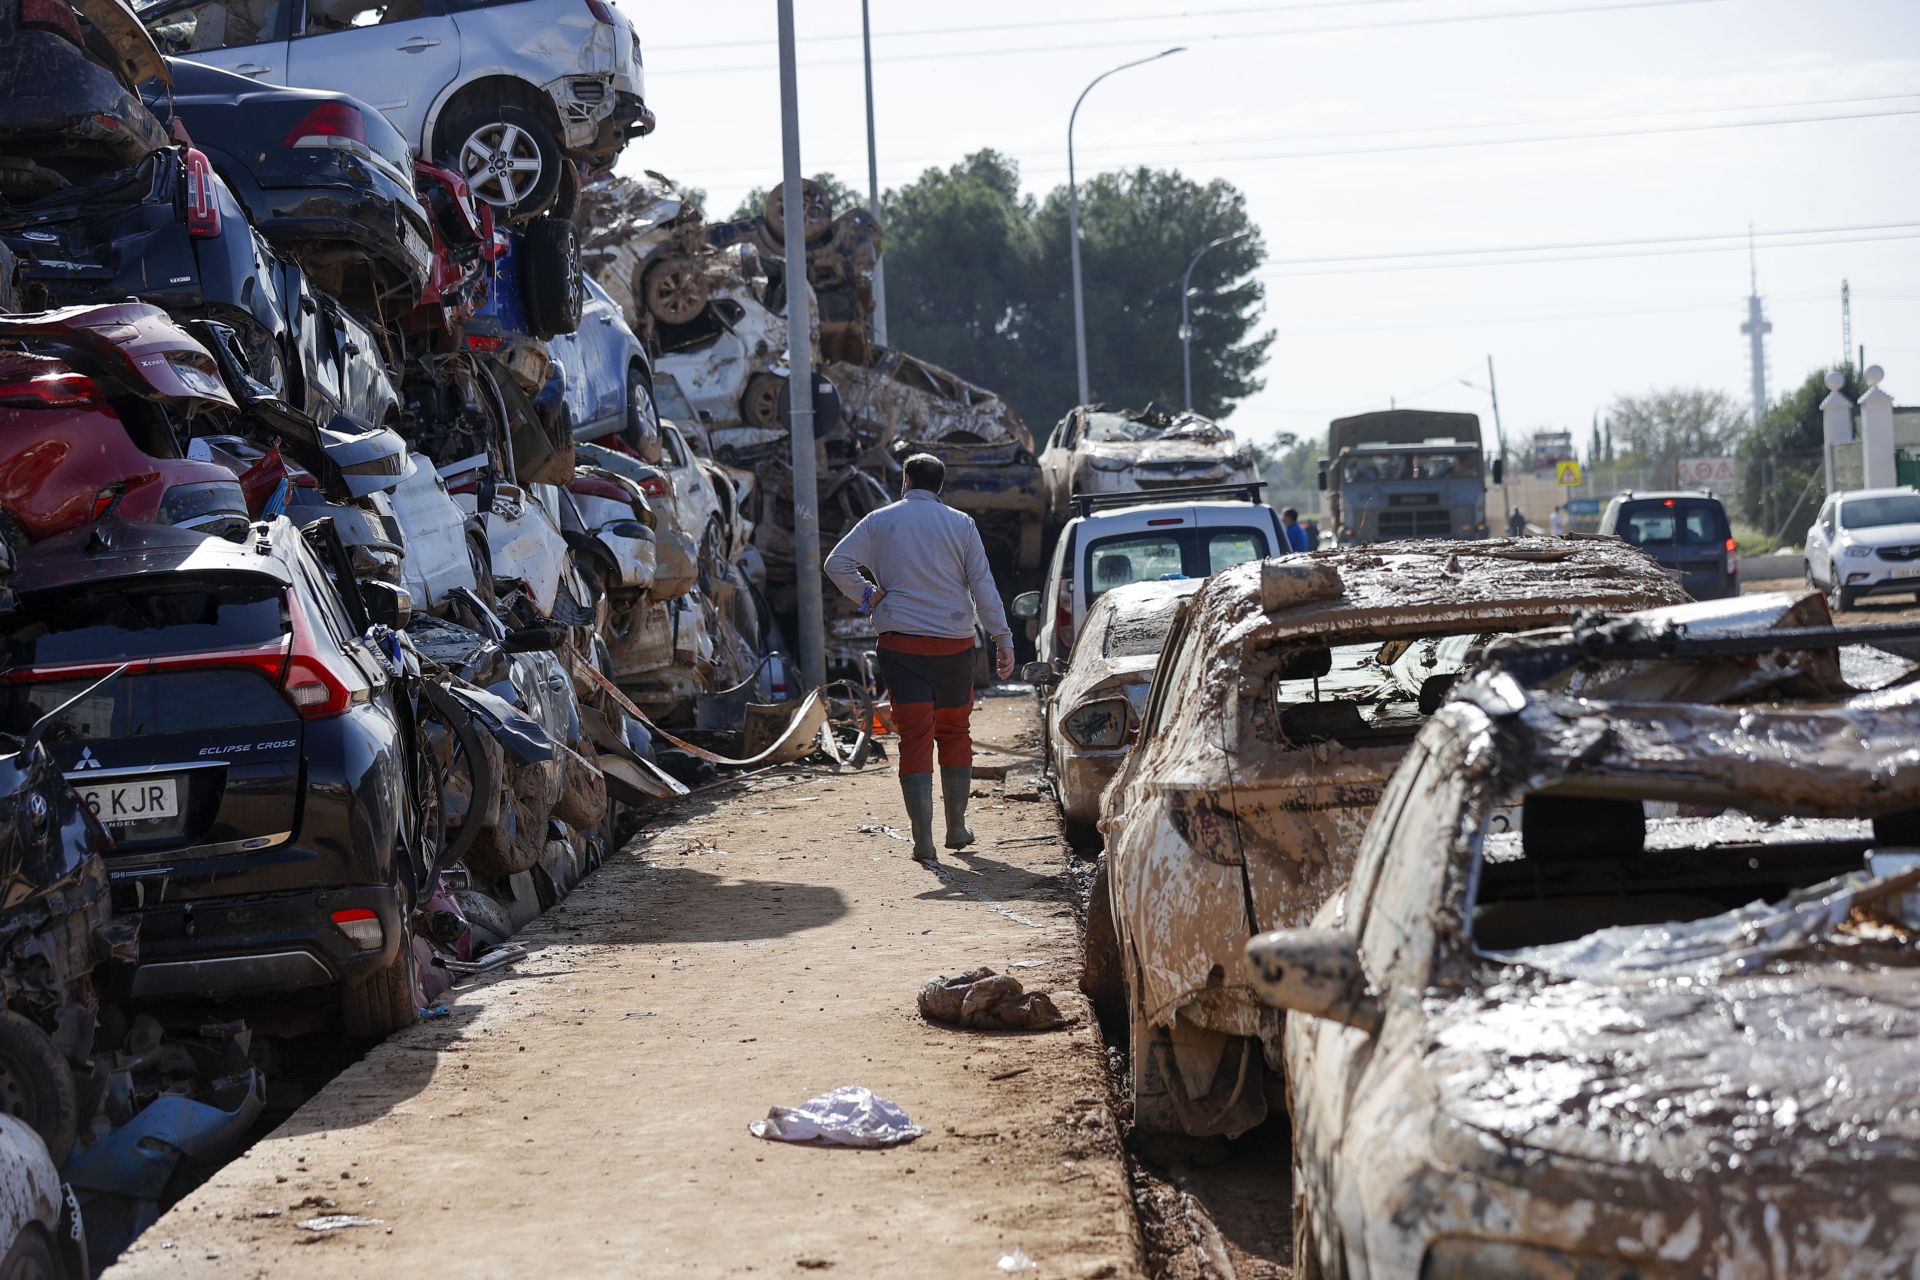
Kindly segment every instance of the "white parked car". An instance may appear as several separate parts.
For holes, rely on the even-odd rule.
[[[570,156],[591,172],[608,169],[627,140],[651,131],[653,118],[645,103],[639,37],[611,0],[146,0],[135,7],[164,50],[269,83],[346,92],[379,108],[421,156],[463,173],[475,195],[517,221],[543,212],[564,190],[577,197],[577,178],[565,162]]]
[[[1038,456],[1046,492],[1048,521],[1057,524],[1068,519],[1073,496],[1251,482],[1259,477],[1251,449],[1237,442],[1233,432],[1193,412],[1175,413],[1155,407],[1137,411],[1096,405],[1076,407],[1057,424]]]
[[[1827,592],[1834,610],[1850,609],[1863,596],[1912,592],[1920,600],[1920,492],[1911,487],[1841,492],[1828,496],[1805,540],[1806,575],[1809,585]]]

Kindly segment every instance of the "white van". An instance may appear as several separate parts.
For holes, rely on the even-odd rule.
[[[1014,616],[1037,621],[1036,660],[1065,663],[1074,637],[1091,604],[1109,589],[1135,582],[1205,577],[1236,564],[1287,553],[1287,544],[1277,513],[1260,497],[1265,482],[1073,497],[1073,515],[1061,531],[1042,591],[1023,593],[1011,602]]]

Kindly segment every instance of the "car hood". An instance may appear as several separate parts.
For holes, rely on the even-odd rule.
[[[1915,1046],[1920,1038],[1920,990],[1910,966],[1857,965],[1819,959],[1719,980],[1676,975],[1627,982],[1549,978],[1521,969],[1467,997],[1431,1009],[1425,1064],[1443,1114],[1514,1148],[1681,1181],[1734,1177],[1774,1185],[1885,1180],[1896,1167],[1909,1185],[1920,1172],[1920,1110],[1911,1103]]]
[[[1081,455],[1087,459],[1122,461],[1137,465],[1149,465],[1197,461],[1206,462],[1225,461],[1236,458],[1241,451],[1230,434],[1217,436],[1173,436],[1144,441],[1088,442],[1081,447]]]
[[[1878,548],[1889,546],[1902,546],[1920,543],[1920,523],[1896,524],[1844,531],[1846,541],[1854,545]]]

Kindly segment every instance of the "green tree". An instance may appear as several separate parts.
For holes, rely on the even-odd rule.
[[[1740,439],[1735,458],[1741,481],[1740,511],[1745,520],[1782,545],[1802,545],[1819,505],[1818,483],[1823,476],[1824,428],[1820,405],[1828,393],[1825,382],[1829,369],[1821,369],[1809,374],[1798,388],[1770,406],[1761,424]],[[1850,365],[1840,367],[1846,378],[1843,390],[1856,404],[1866,389]]]
[[[1725,392],[1704,388],[1673,387],[1617,397],[1611,409],[1610,429],[1617,429],[1624,461],[1658,464],[1669,469],[1682,457],[1718,456],[1730,450],[1744,428],[1744,413]]]
[[[1300,437],[1290,432],[1281,432],[1266,441],[1253,443],[1251,447],[1262,479],[1267,481],[1270,498],[1300,500],[1311,497],[1318,489],[1318,463],[1326,454],[1325,436]]]
[[[811,180],[827,190],[836,216],[849,208],[863,207],[869,203],[865,195],[856,191],[827,171],[812,175]],[[730,220],[739,220],[759,216],[763,211],[770,186],[757,186],[747,193],[730,216]]]
[[[882,199],[890,342],[1000,392],[1040,436],[1075,403],[1076,389],[1066,196],[1060,187],[1039,203],[1021,195],[1016,165],[998,152],[982,151],[945,170],[932,170]],[[1222,181],[1203,186],[1174,173],[1144,169],[1097,177],[1080,188],[1091,382],[1096,400],[1133,407],[1181,404],[1180,282],[1191,253],[1213,238],[1253,229],[1241,193]],[[1262,386],[1256,374],[1274,337],[1255,333],[1263,286],[1248,277],[1265,256],[1255,233],[1209,253],[1192,279],[1195,408],[1217,418]]]

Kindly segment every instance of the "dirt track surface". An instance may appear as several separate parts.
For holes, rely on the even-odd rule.
[[[521,964],[450,993],[452,1016],[392,1038],[335,1080],[297,1115],[164,1216],[106,1275],[113,1277],[432,1275],[452,1267],[460,1276],[996,1276],[1001,1257],[1020,1249],[1039,1265],[1021,1277],[1125,1277],[1143,1274],[1120,1142],[1107,1101],[1099,1036],[1075,983],[1077,946],[1055,810],[1027,776],[975,783],[975,849],[950,855],[942,878],[911,862],[904,842],[860,826],[905,826],[891,764],[846,777],[786,770],[684,803],[519,937],[532,952]],[[752,1138],[748,1121],[843,1084],[861,1084],[900,1104],[928,1136],[890,1151],[808,1149]],[[980,1033],[929,1025],[915,1011],[915,993],[924,980],[985,964],[1050,992],[1075,1024],[1057,1033]],[[976,713],[976,738],[1025,750],[1032,747],[1030,700],[999,697]],[[332,1214],[380,1220],[323,1232],[301,1224]]]

